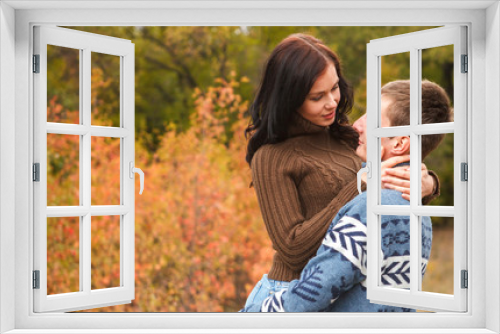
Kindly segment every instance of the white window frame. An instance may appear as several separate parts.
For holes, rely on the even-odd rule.
[[[34,183],[34,270],[39,270],[39,288],[34,290],[34,308],[36,312],[70,311],[130,303],[135,295],[134,251],[135,197],[133,172],[135,156],[134,57],[134,44],[127,40],[56,27],[42,26],[34,26],[34,53],[39,55],[39,73],[33,74],[34,90],[34,162],[39,164],[39,181]],[[80,60],[79,79],[79,124],[54,123],[47,120],[47,74],[50,70],[47,65],[47,45],[71,48],[78,51]],[[79,217],[79,291],[47,295],[47,276],[51,274],[47,269],[47,221],[48,217]],[[79,135],[79,180],[80,188],[79,205],[71,206],[47,206],[47,134]],[[117,127],[91,125],[91,58],[93,52],[119,57],[120,103],[119,113],[120,123]],[[120,278],[119,286],[92,290],[91,274],[91,218],[99,216],[117,216],[119,220]],[[120,202],[113,205],[92,205],[91,194],[91,137],[98,138],[114,138],[120,140],[120,168],[114,172],[120,173]]]
[[[467,310],[467,289],[462,288],[460,278],[461,270],[467,270],[467,248],[460,245],[467,245],[466,231],[467,215],[467,191],[469,182],[461,181],[460,163],[467,163],[467,137],[466,118],[469,107],[467,99],[468,73],[462,72],[461,56],[468,54],[467,46],[466,27],[457,25],[432,29],[373,40],[367,46],[367,165],[372,166],[370,176],[367,181],[367,209],[368,215],[367,248],[368,256],[367,297],[373,303],[395,305],[431,311],[453,311],[462,312]],[[420,202],[421,186],[420,168],[411,168],[411,201],[405,206],[381,205],[381,176],[380,172],[381,158],[380,140],[384,137],[408,136],[411,142],[410,165],[419,167],[422,160],[420,135],[454,133],[454,158],[451,162],[454,166],[454,206],[422,206]],[[447,45],[453,46],[454,62],[453,70],[454,78],[454,121],[446,123],[422,124],[422,97],[421,93],[422,69],[421,50],[439,47]],[[453,217],[453,277],[453,294],[448,294],[422,291],[421,258],[422,239],[420,226],[422,216],[435,217]],[[410,122],[407,126],[381,127],[381,113],[381,58],[384,56],[408,52],[410,56]],[[383,260],[381,249],[381,235],[380,220],[382,215],[402,215],[410,217],[410,282],[409,289],[395,288],[381,285],[381,268]]]
[[[267,332],[302,333],[306,332],[415,333],[415,327],[422,333],[500,333],[500,283],[500,227],[500,178],[498,171],[500,153],[491,149],[500,146],[499,124],[500,96],[500,12],[498,1],[423,2],[415,1],[394,2],[390,1],[269,1],[207,2],[147,1],[140,2],[87,1],[69,2],[4,0],[0,5],[0,70],[0,107],[0,219],[0,270],[0,331],[15,333],[65,332],[69,333],[85,328],[87,333],[125,332],[130,333],[144,333],[146,328],[159,333],[191,332],[234,333],[240,328],[242,332]],[[30,180],[33,130],[32,106],[28,97],[32,96],[32,85],[29,71],[31,62],[32,28],[36,24],[79,25],[337,25],[399,25],[412,26],[464,24],[469,27],[471,84],[469,100],[473,103],[468,117],[469,149],[470,204],[468,232],[472,240],[468,247],[469,287],[468,291],[469,311],[465,313],[407,314],[151,314],[142,313],[112,314],[34,314],[31,287],[32,251],[32,184]],[[15,200],[10,199],[14,188]],[[132,9],[114,8],[126,6]]]

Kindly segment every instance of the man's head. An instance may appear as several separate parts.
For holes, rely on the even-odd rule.
[[[410,125],[410,82],[407,80],[389,82],[382,87],[381,108],[381,127],[398,126]],[[449,98],[443,88],[432,82],[425,80],[422,83],[422,124],[430,124],[448,122],[453,121],[453,112],[451,107]],[[410,150],[410,139],[406,136],[381,138],[381,159],[385,160],[391,157],[409,154]],[[353,125],[360,135],[357,153],[365,162],[367,157],[366,146],[366,114],[359,119]],[[443,134],[427,135],[422,137],[422,160],[438,146],[444,137],[444,133]]]

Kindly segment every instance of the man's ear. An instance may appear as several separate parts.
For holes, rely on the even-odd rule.
[[[393,138],[393,142],[391,144],[391,153],[396,156],[400,156],[402,155],[409,154],[410,150],[410,137],[406,136],[401,136],[399,137],[395,137]]]

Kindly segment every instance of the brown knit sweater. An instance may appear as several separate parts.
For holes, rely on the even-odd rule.
[[[354,151],[344,143],[332,138],[326,127],[317,126],[303,118],[298,114],[294,114],[292,126],[289,132],[291,137],[284,142],[262,146],[255,154],[251,163],[253,184],[255,188],[264,222],[276,253],[268,277],[275,280],[288,281],[299,278],[302,270],[310,258],[314,256],[331,222],[342,206],[358,195],[356,175],[361,166],[361,161]]]

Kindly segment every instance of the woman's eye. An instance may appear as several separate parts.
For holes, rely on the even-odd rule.
[[[334,91],[339,88],[339,85],[335,85],[332,89],[332,91]]]
[[[311,98],[311,100],[316,101],[318,101],[323,97],[321,95]]]

